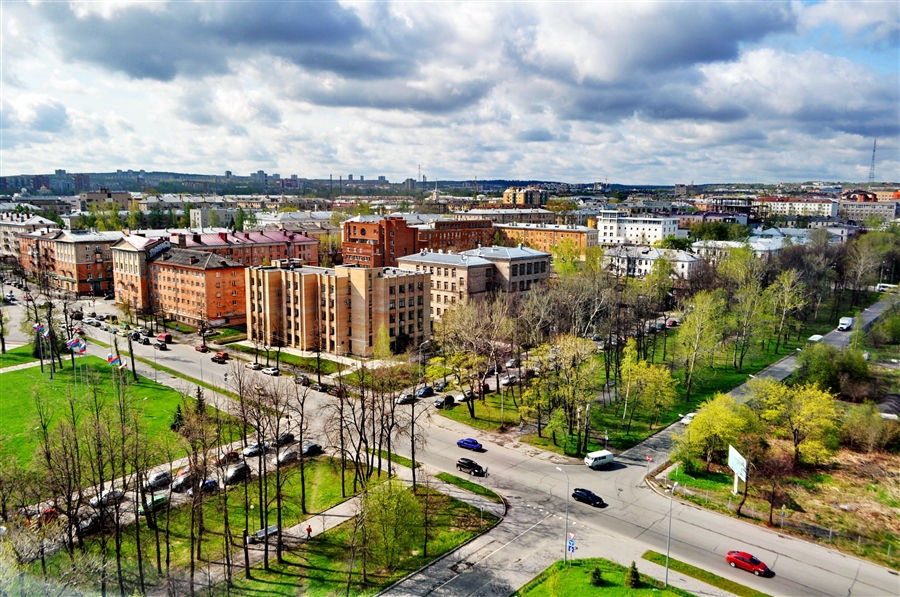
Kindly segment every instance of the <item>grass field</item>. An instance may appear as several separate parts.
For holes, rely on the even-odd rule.
[[[233,597],[270,596],[291,596],[326,597],[348,594],[348,574],[351,569],[353,522],[349,521],[315,538],[311,542],[303,544],[298,550],[288,553],[284,564],[274,564],[268,573],[259,567],[253,569],[253,581],[235,577],[235,586],[226,591],[226,587],[218,587],[209,594],[214,597],[229,595]],[[498,520],[485,512],[483,522],[478,509],[443,494],[431,493],[432,507],[437,514],[432,523],[429,535],[427,559],[420,548],[407,555],[396,570],[373,570],[371,564],[367,573],[367,583],[362,580],[362,558],[358,552],[353,560],[353,571],[350,579],[349,594],[358,597],[374,595],[389,585],[463,543]],[[420,532],[414,544],[423,545],[424,535]],[[428,489],[420,488],[418,496],[421,501]]]
[[[483,496],[497,503],[502,503],[501,497],[491,490],[475,482],[446,473],[437,473],[436,478],[452,485],[459,487],[477,495]]]
[[[316,357],[304,357],[295,355],[282,351],[280,355],[280,367],[285,370],[289,366],[294,366],[307,373],[316,373]],[[324,352],[320,360],[322,375],[330,375],[342,371],[345,367],[344,365],[327,359],[327,355]],[[229,349],[249,355],[255,356],[257,351],[254,347],[250,347],[238,344],[229,345]],[[276,351],[273,350],[269,352],[269,360],[270,366],[275,366]],[[266,351],[259,349],[259,363],[266,363]]]
[[[4,396],[0,403],[0,419],[3,423],[0,439],[0,458],[16,458],[20,465],[28,464],[38,450],[38,437],[34,430],[37,424],[35,392],[45,400],[52,414],[67,412],[67,396],[71,395],[82,405],[87,396],[87,384],[81,380],[77,385],[69,360],[64,359],[64,369],[57,370],[52,381],[48,365],[43,374],[38,366],[0,374],[0,387]],[[181,404],[182,397],[177,391],[144,378],[135,383],[128,375],[128,390],[134,408],[145,425],[145,435],[155,445],[177,444],[180,437],[169,429],[177,406]],[[112,408],[115,392],[113,370],[103,359],[87,356],[76,359],[79,366],[79,380],[85,379],[85,367],[87,371],[87,378],[95,379],[102,399]],[[155,462],[161,462],[164,455],[160,452]],[[188,402],[191,407],[195,402],[191,397]]]
[[[487,431],[497,431],[519,425],[520,418],[516,404],[504,388],[504,392],[487,394],[483,402],[477,398],[474,402],[475,408],[475,420],[470,417],[467,403],[458,403],[448,409],[442,409],[437,411],[443,416],[468,425],[476,429]]]
[[[611,597],[631,597],[672,596],[687,597],[693,594],[671,586],[663,590],[663,583],[641,573],[641,586],[637,588],[628,588],[623,584],[627,568],[603,558],[571,560],[568,566],[562,562],[556,562],[515,593],[511,597],[594,597],[598,596]],[[600,569],[602,576],[602,584],[598,586],[591,585],[591,572],[595,567]]]
[[[0,369],[13,366],[27,363],[37,361],[38,359],[32,356],[32,344],[28,344],[16,348],[10,349],[4,354],[0,354]]]

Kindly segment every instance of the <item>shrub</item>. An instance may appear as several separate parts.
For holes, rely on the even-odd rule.
[[[590,581],[592,586],[601,586],[603,583],[602,570],[601,572],[600,568],[595,566],[591,573],[591,577]]]
[[[627,571],[624,579],[624,583],[627,588],[639,588],[640,584],[640,578],[638,570],[634,561],[633,561],[630,567]]]

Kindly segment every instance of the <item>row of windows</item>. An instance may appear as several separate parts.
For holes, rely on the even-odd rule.
[[[521,275],[529,275],[541,273],[546,273],[547,263],[546,261],[541,261],[539,262],[529,262],[526,264],[513,264],[511,270],[511,276],[514,277]]]
[[[439,290],[443,289],[444,291],[450,290],[456,292],[456,283],[450,283],[446,281],[443,281],[443,287],[440,280],[437,281],[433,280],[431,282],[431,288]],[[464,288],[464,278],[460,278],[460,289]]]
[[[410,283],[407,285],[401,284],[397,286],[389,286],[389,295],[395,295],[395,287],[401,294],[405,292],[405,288],[408,288],[408,293],[413,293],[417,285]],[[417,286],[418,290],[421,291],[424,289],[424,283],[420,281]]]
[[[389,302],[389,309],[393,311],[396,307],[397,300],[391,299]],[[399,307],[402,308],[406,307],[407,303],[406,298],[399,298]],[[423,296],[417,296],[417,304],[421,307],[424,303]],[[413,297],[410,297],[408,303],[410,307],[413,306]]]

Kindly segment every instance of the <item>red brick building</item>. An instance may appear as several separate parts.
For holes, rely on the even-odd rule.
[[[171,234],[170,241],[173,247],[210,252],[214,254],[227,257],[246,266],[262,266],[270,264],[275,260],[292,259],[302,259],[305,265],[318,266],[318,241],[299,233],[285,230],[266,230],[264,231],[181,234]]]
[[[441,250],[459,252],[478,248],[480,246],[491,246],[494,234],[493,223],[487,219],[479,220],[437,220],[429,224],[418,226],[417,246],[419,250],[427,249],[433,251]]]
[[[410,228],[403,217],[391,216],[358,216],[344,222],[342,249],[344,265],[358,265],[362,267],[397,267],[397,258],[413,254],[418,251],[418,229]]]

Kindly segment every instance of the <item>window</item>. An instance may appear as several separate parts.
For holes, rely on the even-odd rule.
[[[395,300],[390,300],[389,303],[389,309],[393,310],[394,309],[396,308],[395,304]]]
[[[395,293],[395,286],[390,286],[389,289],[389,295],[394,295]]]
[[[400,308],[401,308],[405,307],[405,300],[406,299],[403,298],[399,299],[399,304]]]
[[[512,267],[511,275],[514,277],[518,275],[518,266],[517,264],[513,264]]]

